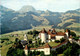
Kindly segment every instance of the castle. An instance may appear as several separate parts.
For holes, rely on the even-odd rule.
[[[27,44],[24,49],[26,55],[27,55],[29,50],[31,51],[35,51],[33,50],[38,51],[43,51],[45,55],[49,55],[50,54],[50,50],[55,50],[61,46],[67,44],[67,41],[64,42],[59,44],[59,45],[55,46],[54,45],[51,49],[48,43],[48,42],[52,41],[59,40],[62,38],[65,38],[67,40],[68,39],[72,40],[71,36],[69,39],[69,32],[67,28],[65,32],[56,32],[55,29],[49,29],[47,32],[43,27],[43,30],[41,30],[38,36],[39,39],[40,37],[42,44],[44,41],[45,45],[44,46],[36,48],[32,48],[28,49]],[[27,40],[29,39],[27,39],[27,35],[24,35],[24,40],[28,41]]]
[[[47,31],[43,28],[42,32],[41,30],[38,37],[41,39],[41,42],[45,42],[44,43],[52,41],[59,40],[62,38],[64,38],[68,39],[69,37],[69,33],[67,28],[66,31],[67,32],[56,32],[55,29],[50,29]]]

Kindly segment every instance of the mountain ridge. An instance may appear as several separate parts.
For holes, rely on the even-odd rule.
[[[58,12],[54,12],[47,10],[48,11],[44,11],[36,10],[34,7],[35,11],[34,10],[30,11],[23,11],[25,12],[16,11],[6,8],[2,6],[3,8],[1,11],[2,15],[1,13],[1,17],[0,21],[1,19],[0,25],[1,23],[1,33],[12,32],[10,31],[20,30],[29,29],[33,27],[31,25],[35,26],[44,25],[42,26],[49,25],[55,25],[52,27],[57,28],[68,28],[71,26],[69,25],[74,25],[74,23],[75,23],[79,24],[80,22],[79,23],[80,18],[79,14],[80,16],[80,12],[79,11],[80,7],[79,9],[76,10],[70,10],[66,12],[62,13]],[[77,31],[79,30],[77,26],[77,30],[78,29]],[[75,28],[73,30],[76,28],[72,27]]]

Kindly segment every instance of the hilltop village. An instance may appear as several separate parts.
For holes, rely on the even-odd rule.
[[[38,35],[36,40],[39,39],[42,41],[40,42],[45,44],[42,46],[36,47],[38,48],[34,47],[36,48],[32,47],[28,48],[28,44],[26,45],[24,45],[24,49],[26,56],[28,53],[28,51],[43,51],[45,55],[50,55],[50,51],[53,50],[55,50],[63,45],[66,45],[68,42],[69,40],[71,44],[72,42],[72,35],[69,35],[69,30],[67,28],[65,32],[56,32],[56,30],[54,29],[50,29],[47,31],[46,32],[45,28],[43,28]],[[57,42],[61,40],[62,38],[63,42],[62,42],[58,45],[50,47],[51,46],[47,43],[51,42]],[[24,41],[22,42],[28,41],[27,35],[25,33],[24,37]],[[79,42],[80,44],[80,41]],[[34,41],[34,43],[35,43],[35,42]],[[53,44],[54,44],[55,43],[53,43]]]

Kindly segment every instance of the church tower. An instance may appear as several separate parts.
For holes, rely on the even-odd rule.
[[[24,36],[24,40],[26,40],[27,42],[28,38],[26,34]]]

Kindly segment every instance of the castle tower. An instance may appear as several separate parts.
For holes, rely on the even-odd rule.
[[[65,33],[67,37],[68,39],[69,37],[69,32],[67,28]]]
[[[52,32],[56,32],[54,28]]]
[[[28,49],[27,45],[26,44],[24,51],[26,56],[27,54],[28,56]]]
[[[56,34],[56,30],[54,29],[52,29],[52,33],[55,34]]]
[[[49,28],[48,33],[48,39],[51,39],[51,35],[49,34],[51,34],[51,30]]]
[[[26,40],[27,42],[28,38],[26,34],[24,36],[24,40]]]
[[[44,29],[40,32],[41,36],[41,42],[42,42],[46,43],[47,35],[47,33],[45,29],[43,28]]]

